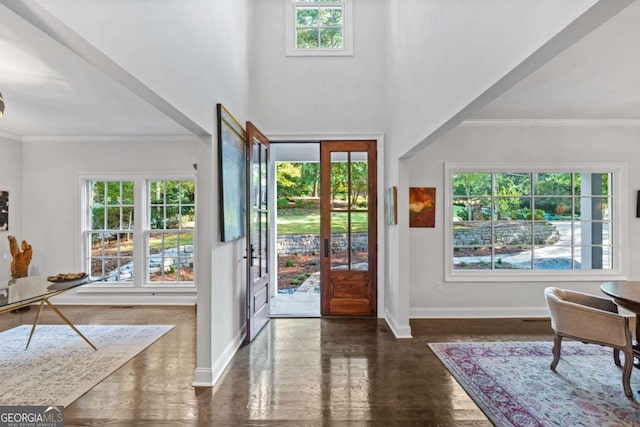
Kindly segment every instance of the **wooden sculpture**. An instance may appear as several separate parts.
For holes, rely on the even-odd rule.
[[[32,247],[23,239],[20,251],[17,242],[14,236],[8,236],[11,254],[13,259],[10,266],[11,272],[11,277],[16,278],[27,277],[29,265],[32,258]]]

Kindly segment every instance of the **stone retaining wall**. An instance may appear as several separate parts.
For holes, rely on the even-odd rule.
[[[473,245],[484,246],[492,245],[492,241],[502,245],[530,245],[532,241],[532,229],[535,237],[534,244],[550,244],[559,241],[559,233],[554,225],[550,223],[534,223],[533,229],[529,223],[509,223],[507,224],[495,224],[493,230],[493,237],[491,227],[487,226],[456,226],[454,229],[454,246],[469,246]]]
[[[320,254],[320,236],[317,234],[301,234],[299,235],[281,235],[277,237],[276,248],[278,254]],[[352,248],[358,251],[367,251],[368,246],[367,233],[352,233]],[[337,233],[332,235],[332,249],[336,251],[343,251],[347,249],[347,233]]]

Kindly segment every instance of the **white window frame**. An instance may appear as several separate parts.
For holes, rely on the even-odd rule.
[[[85,293],[150,292],[166,292],[175,293],[194,292],[196,288],[195,282],[151,282],[147,280],[148,274],[146,262],[148,248],[147,237],[150,230],[150,224],[148,184],[151,181],[197,180],[194,173],[166,174],[144,173],[146,174],[120,174],[78,175],[80,197],[78,199],[81,225],[78,236],[80,242],[77,263],[80,271],[90,271],[90,266],[87,265],[88,243],[86,236],[90,218],[88,207],[90,194],[89,182],[96,181],[134,181],[134,224],[133,231],[134,246],[133,255],[134,273],[132,282],[96,282],[85,285],[78,289],[78,294]],[[196,258],[196,231],[194,227],[193,231],[194,239],[194,261]],[[197,193],[195,203],[197,207]]]
[[[530,164],[490,163],[445,163],[444,174],[444,277],[446,282],[536,282],[599,281],[626,280],[628,265],[627,255],[628,239],[623,230],[628,230],[627,164],[622,162],[564,163],[560,164],[540,163]],[[452,189],[454,173],[472,173],[485,173],[518,172],[539,172],[612,173],[612,218],[613,229],[611,237],[613,266],[608,270],[522,270],[518,269],[484,270],[455,270],[453,263],[453,214],[452,209],[453,193]]]
[[[286,29],[285,33],[286,47],[286,56],[353,56],[353,25],[352,0],[344,0],[333,2],[301,2],[293,0],[284,0],[285,6],[285,15]],[[319,5],[330,7],[341,7],[343,11],[343,47],[331,49],[323,48],[296,48],[296,11],[299,6],[315,6]]]
[[[195,241],[196,231],[195,227],[192,229],[151,229],[151,205],[150,201],[151,192],[150,187],[152,182],[185,181],[193,181],[195,184],[195,178],[184,178],[180,179],[173,177],[171,178],[163,178],[159,179],[151,178],[146,179],[145,184],[145,197],[144,201],[146,210],[145,213],[145,229],[143,230],[144,240],[144,275],[143,286],[168,286],[172,285],[181,286],[189,285],[195,283],[192,281],[148,281],[150,274],[149,268],[150,248],[150,235],[160,233],[192,234],[193,247],[195,251]],[[195,266],[195,252],[192,252],[192,261]],[[166,207],[172,205],[161,204],[156,206],[162,206]],[[194,213],[195,211],[195,199],[194,201]],[[182,207],[181,203],[177,206]]]

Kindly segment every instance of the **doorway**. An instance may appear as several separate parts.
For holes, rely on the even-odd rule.
[[[275,177],[274,193],[271,197],[271,206],[275,206],[271,220],[271,242],[277,242],[272,269],[276,276],[271,289],[271,317],[317,317],[324,315],[375,316],[377,312],[377,167],[376,140],[366,141],[332,141],[293,143],[272,143],[271,176]],[[298,188],[295,193],[284,189],[287,185]],[[296,271],[295,275],[285,274],[285,270]]]
[[[274,271],[276,276],[273,282],[271,293],[271,317],[320,317],[320,194],[320,142],[302,142],[300,143],[272,143],[272,175],[275,179],[273,202],[272,231],[272,239],[275,243]]]

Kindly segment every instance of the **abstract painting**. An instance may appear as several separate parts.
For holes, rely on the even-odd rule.
[[[393,225],[397,224],[397,187],[394,186],[389,188],[385,191],[385,214],[386,224]]]
[[[436,188],[430,187],[413,187],[409,189],[409,227],[435,227]]]
[[[226,242],[246,236],[246,137],[244,129],[222,104],[217,104],[217,125],[219,148],[219,153],[220,216],[221,227],[220,240]]]

